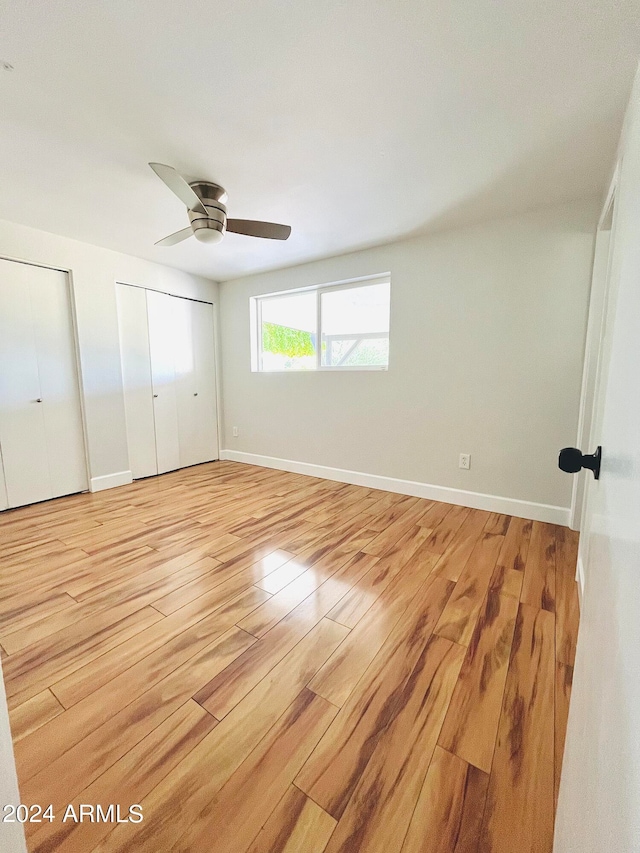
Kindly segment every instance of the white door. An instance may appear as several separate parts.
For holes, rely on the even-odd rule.
[[[67,274],[59,271],[30,266],[30,284],[35,340],[40,381],[49,473],[53,498],[88,489],[83,429],[74,335],[71,316]]]
[[[178,398],[180,461],[182,467],[211,461],[217,458],[218,439],[217,434],[215,370],[213,326],[213,308],[211,304],[182,299],[181,319],[184,335],[177,338],[178,347],[175,353],[175,370]]]
[[[154,402],[152,388],[146,291],[142,288],[121,284],[116,286],[126,420],[130,467],[134,479],[150,476],[158,473],[154,421]]]
[[[87,489],[87,480],[73,333],[70,316],[67,275],[62,272],[9,261],[0,260],[0,442],[8,506],[17,506]]]
[[[602,444],[602,469],[600,481],[589,480],[581,534],[588,547],[581,547],[584,581],[580,627],[556,825],[554,853],[638,853],[640,849],[640,80],[636,80],[621,146],[622,157],[614,204],[608,293],[605,308],[604,334],[600,350],[590,452]]]
[[[147,294],[147,302],[154,416],[157,465],[157,473],[164,473],[180,467],[180,449],[178,423],[178,401],[174,360],[174,347],[177,322],[176,323],[174,298],[166,294],[149,290]]]

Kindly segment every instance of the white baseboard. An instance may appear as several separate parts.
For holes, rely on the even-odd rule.
[[[120,471],[112,474],[91,478],[89,485],[89,491],[93,493],[104,490],[130,484],[133,482],[132,471]]]
[[[220,460],[234,461],[306,475],[448,503],[510,515],[522,518],[568,526],[570,513],[568,508],[531,502],[406,480],[295,461],[231,450],[220,450]]]

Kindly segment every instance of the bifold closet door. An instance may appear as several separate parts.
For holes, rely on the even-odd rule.
[[[211,304],[126,285],[118,285],[118,304],[120,319],[120,334],[130,462],[134,479],[218,459],[218,449],[213,312]]]
[[[134,480],[158,473],[156,454],[154,415],[154,404],[152,390],[146,291],[141,288],[117,283],[117,300],[125,408],[130,467]]]
[[[160,292],[146,290],[150,350],[157,470],[159,474],[180,468],[180,446],[178,422],[178,405],[176,361],[176,335],[180,334],[182,327],[181,316],[183,312],[182,305],[184,301]]]
[[[217,459],[217,426],[215,380],[215,364],[212,305],[148,290],[147,301],[157,463],[158,473]]]
[[[67,275],[59,271],[3,260],[0,264],[0,444],[5,480],[7,506],[18,506],[84,490],[88,487],[79,390]]]

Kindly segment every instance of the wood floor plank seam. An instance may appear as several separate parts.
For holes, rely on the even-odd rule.
[[[185,626],[183,633],[192,629],[197,630],[199,625],[218,611],[223,611],[242,601],[254,588],[261,596],[266,594],[256,588],[248,587],[218,606],[206,611],[200,613]],[[159,649],[162,647],[162,643],[150,647],[146,654],[133,660],[129,661],[129,665],[122,666],[113,674],[111,679],[107,679],[105,683],[116,678],[124,675],[127,670],[141,663],[152,655],[157,654]],[[117,652],[118,647],[116,646],[91,661],[91,665],[92,669],[101,664],[100,659]],[[151,626],[160,629],[167,624],[163,621],[169,618],[164,616]],[[173,634],[164,638],[164,644],[169,643],[176,639],[177,635]],[[74,678],[75,673],[70,673],[63,681],[67,683]],[[52,690],[56,689],[60,692],[58,686],[61,681],[56,681],[51,688]],[[182,615],[180,609],[171,616],[178,616]],[[126,643],[130,643],[135,640],[135,636],[126,640]],[[260,606],[260,602],[256,601],[254,607]],[[72,707],[77,703],[74,702],[68,706]],[[188,609],[190,605],[186,605],[184,609]],[[192,603],[197,605],[197,600]]]

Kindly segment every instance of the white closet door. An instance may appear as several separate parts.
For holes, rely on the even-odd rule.
[[[154,402],[152,386],[146,291],[142,288],[121,284],[116,287],[119,322],[119,326],[125,407],[130,466],[134,479],[150,476],[158,473],[154,418]]]
[[[87,484],[73,338],[69,310],[68,282],[65,273],[8,261],[0,261],[0,439],[8,506],[18,506],[85,489]]]
[[[193,461],[183,464],[194,464],[200,462],[212,461],[218,458],[217,406],[216,401],[216,378],[213,317],[213,306],[207,303],[191,302],[191,324],[194,361],[193,393],[192,400],[193,407],[192,422],[195,427],[191,432],[189,440],[189,454]],[[181,433],[181,457],[183,452],[183,442]]]
[[[37,360],[29,279],[33,267],[3,260],[0,264],[0,441],[2,448],[8,505],[16,506],[52,498],[43,409]]]
[[[178,297],[170,297],[172,303],[174,372],[178,419],[178,427],[180,462],[180,467],[186,467],[202,461],[198,454],[198,437],[200,429],[197,419],[197,403],[198,399],[193,331],[192,301]]]
[[[157,465],[157,473],[163,473],[181,467],[178,419],[178,408],[176,383],[174,349],[174,339],[176,327],[175,315],[177,299],[162,293],[149,290],[147,294],[147,304],[153,399]]]
[[[175,324],[174,357],[178,411],[180,458],[181,467],[212,461],[217,458],[217,431],[215,397],[215,369],[213,335],[213,310],[210,304],[175,297],[174,320]]]
[[[31,266],[29,275],[34,333],[40,382],[50,480],[53,497],[87,490],[88,484],[74,335],[71,316],[67,274],[63,272]]]
[[[124,388],[130,463],[134,479],[218,459],[218,450],[213,309],[211,304],[119,284],[117,289]]]

